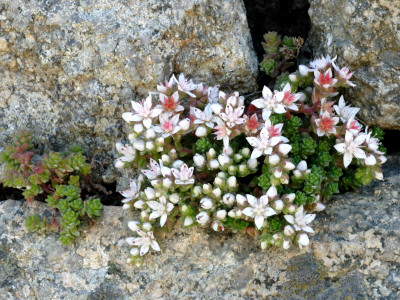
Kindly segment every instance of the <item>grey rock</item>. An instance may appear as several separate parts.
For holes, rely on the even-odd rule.
[[[187,230],[177,227],[160,240],[161,253],[152,252],[145,257],[142,267],[136,267],[126,263],[129,251],[124,239],[130,235],[127,222],[138,217],[131,212],[125,212],[119,207],[105,207],[102,219],[76,240],[75,244],[69,247],[59,244],[56,232],[45,235],[26,232],[23,223],[26,216],[34,213],[49,214],[46,204],[34,201],[29,203],[11,200],[0,202],[0,295],[8,299],[218,299],[397,299],[400,292],[400,210],[400,156],[391,156],[385,166],[384,173],[385,179],[355,192],[340,195],[326,204],[326,212],[319,214],[313,224],[316,234],[312,237],[310,246],[301,250],[294,248],[286,252],[281,249],[261,250],[250,236],[243,234],[217,233],[199,228]]]
[[[329,54],[338,56],[340,66],[349,66],[354,73],[353,77],[357,87],[349,89],[347,99],[361,108],[360,116],[367,125],[377,125],[387,129],[400,129],[400,17],[400,1],[346,0],[310,0],[309,14],[311,18],[312,27],[307,44],[315,51],[314,55]]]
[[[112,156],[115,142],[126,137],[121,113],[131,110],[130,100],[137,100],[155,90],[158,83],[174,74],[183,73],[197,81],[201,81],[211,86],[219,84],[225,90],[238,90],[244,93],[253,92],[257,86],[258,63],[253,49],[244,7],[242,0],[169,0],[165,1],[151,0],[140,1],[132,0],[39,1],[3,0],[0,5],[0,145],[8,143],[12,133],[19,129],[32,129],[38,143],[53,150],[63,150],[72,143],[80,144],[89,156]]]

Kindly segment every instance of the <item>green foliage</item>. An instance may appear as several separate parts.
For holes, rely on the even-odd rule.
[[[74,238],[79,235],[79,227],[93,218],[101,216],[102,205],[99,199],[91,198],[84,202],[81,197],[82,188],[87,188],[87,183],[83,184],[89,175],[92,167],[86,162],[86,158],[83,154],[80,146],[72,146],[69,152],[65,153],[55,152],[51,152],[43,157],[43,161],[37,161],[33,162],[34,153],[29,150],[33,149],[32,138],[28,132],[21,132],[14,139],[12,145],[7,145],[5,150],[0,155],[0,161],[5,163],[6,169],[5,174],[1,180],[4,186],[18,188],[23,190],[23,195],[27,201],[33,200],[38,195],[42,194],[46,196],[45,200],[51,208],[56,209],[61,213],[61,224],[60,241],[66,244],[71,244]],[[30,231],[44,231],[47,225],[46,219],[41,219],[36,214],[26,219],[26,228]]]
[[[272,216],[267,219],[269,232],[273,233],[275,232],[282,231],[282,229],[287,222],[285,220],[282,216]]]
[[[207,137],[203,137],[199,139],[198,139],[196,143],[194,145],[194,150],[199,153],[205,153],[212,148],[213,148],[213,144]]]
[[[250,223],[241,219],[237,219],[229,217],[227,217],[223,224],[224,224],[224,226],[230,229],[235,232],[237,231],[241,231],[247,228],[250,224]]]

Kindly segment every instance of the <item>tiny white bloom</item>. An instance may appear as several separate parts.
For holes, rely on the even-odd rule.
[[[152,120],[158,116],[159,116],[162,111],[161,109],[157,108],[152,109],[152,101],[151,96],[150,94],[147,98],[140,103],[132,101],[132,107],[134,111],[135,112],[126,112],[122,114],[123,119],[127,122],[143,122],[143,124],[146,128],[150,128],[152,124]]]
[[[247,193],[246,197],[250,207],[248,207],[243,210],[243,214],[247,216],[255,219],[255,224],[258,229],[259,229],[263,226],[264,220],[268,217],[276,214],[275,210],[268,206],[268,196],[266,195],[262,196],[258,199],[255,197]]]
[[[334,146],[337,151],[343,154],[344,154],[344,167],[347,168],[350,164],[353,158],[353,156],[359,159],[363,159],[367,158],[365,153],[361,148],[362,143],[364,142],[366,138],[366,134],[360,134],[356,137],[354,139],[354,135],[349,131],[346,131],[344,143],[339,143]]]
[[[149,217],[149,220],[154,219],[160,217],[160,225],[162,228],[167,219],[168,214],[173,210],[174,206],[172,203],[168,202],[165,196],[163,196],[158,199],[158,201],[149,201],[147,202],[148,206],[152,209],[152,212]]]
[[[155,239],[154,236],[153,232],[149,231],[150,232],[145,232],[139,229],[138,228],[137,233],[140,236],[136,238],[127,238],[126,240],[128,244],[134,246],[139,247],[140,245],[140,256],[142,256],[148,252],[150,247],[154,250],[156,251],[160,251],[160,249],[159,245]]]
[[[194,167],[188,168],[189,167],[185,164],[183,164],[180,168],[179,170],[174,168],[171,169],[173,176],[174,174],[175,180],[175,184],[181,185],[194,184],[195,179],[191,176],[193,176]]]
[[[310,233],[314,233],[314,230],[307,224],[309,224],[314,220],[316,215],[314,214],[306,214],[304,211],[304,207],[300,206],[295,214],[295,216],[289,215],[285,215],[284,217],[288,223],[289,223],[294,227],[296,231],[304,231]]]
[[[125,203],[135,199],[139,196],[140,186],[140,182],[138,182],[135,180],[130,180],[130,186],[127,190],[119,192],[125,199],[122,200],[123,203]]]

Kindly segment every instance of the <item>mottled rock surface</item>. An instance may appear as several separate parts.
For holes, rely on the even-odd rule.
[[[309,10],[312,26],[308,42],[315,55],[326,54],[337,55],[341,66],[349,65],[355,72],[353,77],[357,87],[349,90],[348,99],[357,106],[361,107],[360,116],[369,125],[375,124],[387,129],[400,129],[400,1],[380,0],[309,0],[311,5]]]
[[[51,215],[44,204],[37,202],[26,204],[11,200],[0,202],[0,295],[8,299],[212,299],[397,299],[400,292],[400,217],[399,213],[400,197],[400,158],[390,156],[384,172],[385,178],[384,182],[375,182],[360,191],[339,196],[327,204],[326,212],[318,215],[313,225],[316,233],[309,248],[301,250],[293,249],[287,252],[276,249],[261,251],[249,236],[242,234],[217,233],[196,228],[190,230],[176,229],[161,241],[162,252],[147,254],[143,266],[138,268],[125,263],[129,249],[123,240],[130,235],[126,225],[134,216],[122,212],[121,207],[106,207],[101,223],[95,225],[71,247],[63,246],[57,241],[57,234],[43,235],[26,233],[23,223],[25,216],[34,213]]]
[[[242,0],[169,0],[165,1],[153,0],[88,0],[76,1],[2,0],[0,7],[0,145],[9,141],[11,133],[18,129],[32,129],[42,149],[49,146],[54,150],[61,150],[72,143],[79,143],[89,155],[104,155],[112,150],[116,141],[124,137],[121,113],[131,109],[130,101],[147,95],[148,90],[155,91],[156,84],[165,78],[182,72],[193,78],[211,85],[220,84],[223,89],[251,92],[255,89],[258,70],[257,59],[253,49],[244,7]]]

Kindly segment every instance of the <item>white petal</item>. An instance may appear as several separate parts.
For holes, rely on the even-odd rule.
[[[255,224],[258,229],[260,229],[263,225],[264,221],[264,217],[262,216],[256,216],[255,219]]]
[[[277,104],[275,108],[274,107],[274,112],[278,113],[279,114],[285,113],[286,111],[285,107],[281,104]]]
[[[276,197],[277,195],[277,190],[275,186],[271,186],[267,192],[268,193],[266,193],[269,198],[272,199]]]
[[[161,250],[159,245],[157,241],[155,240],[154,239],[151,243],[151,245],[152,249],[156,251],[160,251]]]
[[[167,219],[167,214],[165,213],[161,216],[160,221],[160,225],[162,228],[165,223]]]
[[[255,207],[257,203],[257,198],[252,195],[248,194],[246,194],[247,201],[248,201],[251,206]]]
[[[250,103],[253,105],[258,108],[260,108],[260,109],[265,107],[265,100],[263,98],[259,98],[259,99],[254,100]]]
[[[259,157],[263,154],[263,151],[262,150],[258,148],[254,148],[253,150],[250,158],[253,159],[255,159]]]
[[[262,94],[265,99],[268,99],[272,97],[272,92],[268,87],[264,86],[263,89]]]
[[[353,156],[351,153],[347,153],[347,151],[344,155],[344,165],[346,169],[350,164],[352,160]]]
[[[143,244],[140,249],[140,256],[142,256],[146,254],[149,250],[149,245],[147,244]]]
[[[254,209],[250,207],[245,208],[242,212],[243,214],[250,217],[254,217]]]
[[[314,230],[309,226],[303,226],[302,229],[303,231],[311,233],[314,233]]]
[[[340,144],[336,144],[334,147],[338,152],[343,153],[344,153],[346,148],[346,144],[344,143],[338,143]]]
[[[260,139],[259,139],[255,137],[248,137],[246,138],[250,145],[256,148],[257,147],[260,145]]]
[[[358,148],[356,150],[355,148],[354,155],[355,157],[361,159],[365,159],[366,157],[366,155],[364,151]]]
[[[271,216],[276,214],[276,211],[270,207],[267,207],[264,212],[264,216],[267,217]]]
[[[284,215],[284,217],[288,223],[293,224],[294,224],[294,217],[291,215]]]

